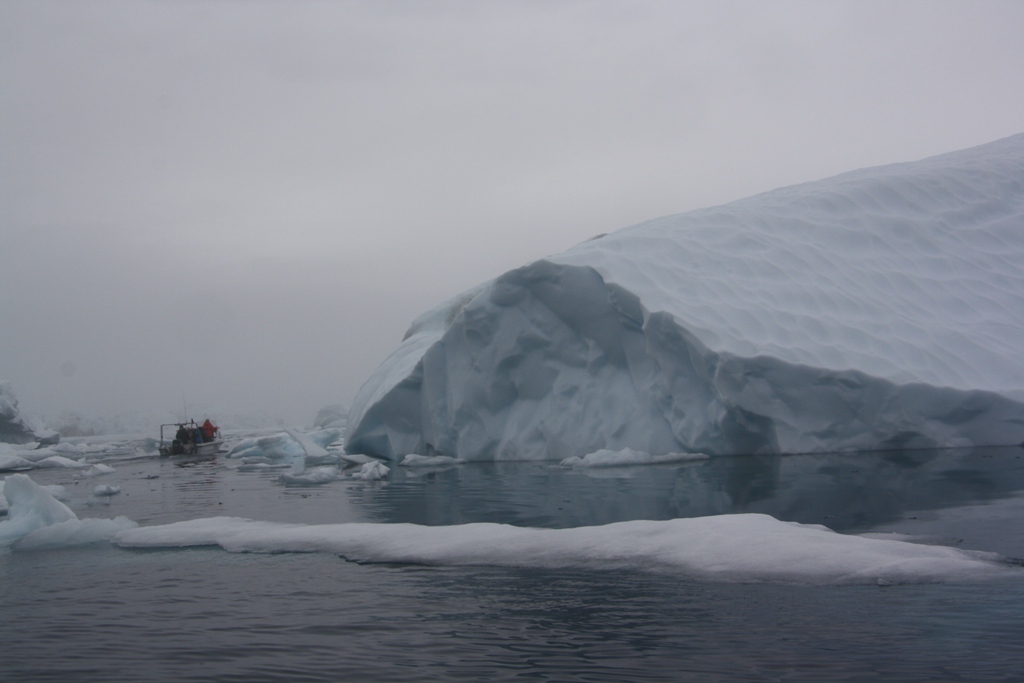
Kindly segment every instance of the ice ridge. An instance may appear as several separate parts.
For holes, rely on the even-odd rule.
[[[404,341],[364,384],[349,414],[346,451],[397,459],[412,453],[467,459],[556,459],[627,448],[650,453],[790,453],[891,448],[1015,444],[1024,440],[1024,209],[1024,134],[917,162],[865,169],[627,228],[509,272],[429,311],[414,322]]]

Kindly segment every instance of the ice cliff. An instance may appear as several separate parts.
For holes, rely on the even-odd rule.
[[[910,163],[865,169],[627,228],[506,273],[420,316],[402,343],[362,386],[349,415],[346,450],[394,459],[412,453],[468,459],[556,459],[627,448],[654,454],[696,451],[712,454],[798,452],[1021,443],[1024,429],[1024,134],[974,148]]]

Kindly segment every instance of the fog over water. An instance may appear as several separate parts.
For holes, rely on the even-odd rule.
[[[626,225],[864,166],[916,159],[1020,133],[1024,119],[1023,4],[998,2],[715,2],[410,3],[390,2],[11,2],[0,3],[0,379],[9,379],[28,415],[162,413],[180,410],[183,391],[190,405],[224,413],[261,413],[307,423],[324,403],[349,403],[362,382],[399,341],[412,318],[442,299],[514,267]]]

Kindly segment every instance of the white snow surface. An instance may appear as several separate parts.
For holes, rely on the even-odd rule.
[[[405,456],[399,464],[404,467],[433,467],[457,465],[467,461],[447,456],[426,456],[415,454],[410,454]]]
[[[7,519],[0,522],[0,547],[12,546],[16,549],[33,549],[63,547],[93,543],[111,538],[116,532],[135,527],[135,523],[122,516],[112,519],[91,519],[79,520],[72,510],[55,498],[47,488],[40,486],[23,474],[13,474],[4,480],[3,493],[9,507]]]
[[[783,522],[763,514],[743,514],[663,521],[630,521],[601,526],[564,529],[542,529],[487,523],[432,527],[409,524],[373,524],[361,523],[318,525],[283,524],[228,517],[207,518],[124,531],[113,538],[118,545],[132,548],[219,546],[231,552],[330,552],[355,561],[408,563],[449,566],[478,565],[520,567],[606,569],[668,572],[705,579],[731,581],[770,581],[823,584],[910,583],[1004,577],[1024,578],[1024,569],[1006,563],[996,554],[842,535],[820,526]]]
[[[299,473],[291,472],[281,473],[278,478],[279,483],[292,486],[313,486],[320,485],[332,482],[338,478],[339,471],[337,467],[329,466],[322,466],[313,468]]]
[[[321,455],[327,454],[326,447],[341,437],[344,431],[339,428],[330,428],[303,434],[286,429],[279,433],[257,437],[244,438],[233,445],[225,455],[229,458],[264,458],[268,461],[290,461],[306,456],[306,448],[312,448],[314,453]],[[296,435],[300,437],[302,441],[297,440]]]
[[[1016,444],[1024,440],[1024,217],[1024,134],[974,148],[915,162],[861,170],[627,228],[509,272],[431,310],[414,321],[403,342],[363,385],[349,414],[346,451],[394,459],[413,453],[468,459],[558,459],[626,448],[658,455],[681,452],[717,454]]]
[[[95,487],[92,495],[98,497],[110,497],[121,493],[120,487],[116,485],[104,484],[100,484]]]
[[[611,467],[677,463],[709,459],[708,455],[700,453],[671,453],[660,455],[656,455],[627,448],[617,451],[613,451],[605,449],[590,453],[581,458],[575,455],[560,462],[561,467]]]

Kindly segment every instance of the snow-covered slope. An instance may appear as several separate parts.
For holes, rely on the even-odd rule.
[[[426,313],[414,322],[405,340],[362,387],[349,416],[348,450],[393,458],[416,453],[474,459],[560,459],[606,449],[630,448],[655,454],[689,451],[712,453],[782,452],[1018,443],[1024,438],[1024,227],[1024,134],[918,162],[861,170],[817,182],[785,188],[718,207],[657,219],[586,242],[564,253],[509,272]]]

